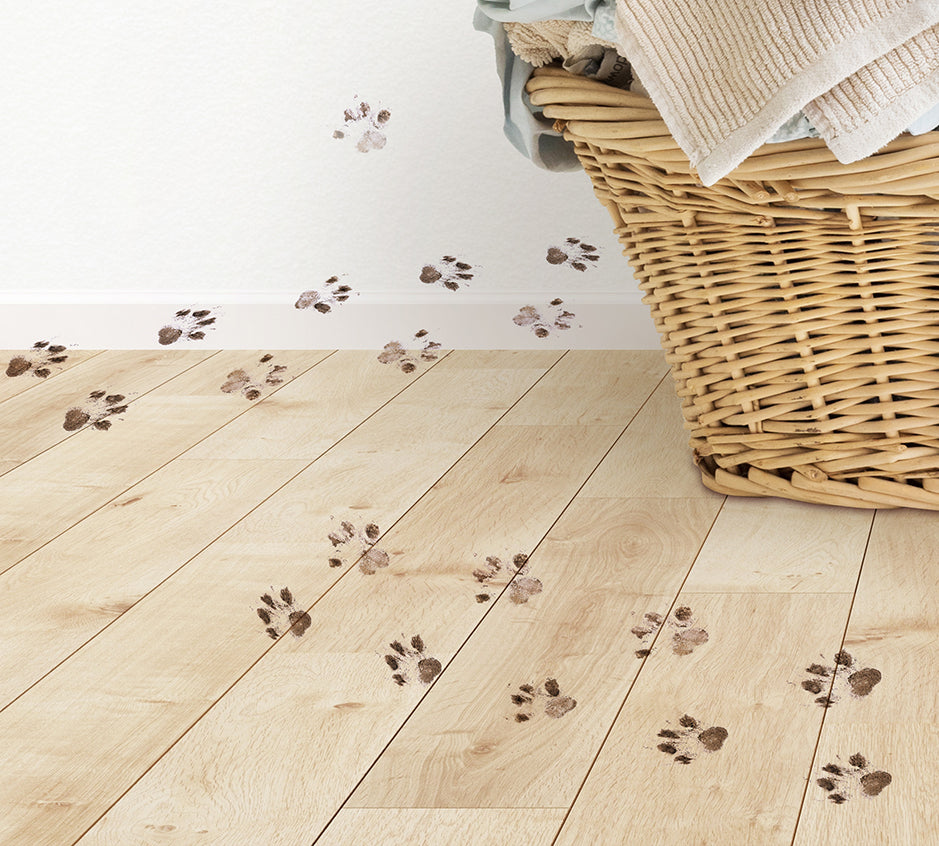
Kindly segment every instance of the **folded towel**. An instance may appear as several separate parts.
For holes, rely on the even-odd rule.
[[[707,186],[728,174],[801,108],[841,162],[855,161],[876,152],[939,99],[939,2],[935,0],[658,0],[617,0],[617,42],[639,75],[670,130]]]

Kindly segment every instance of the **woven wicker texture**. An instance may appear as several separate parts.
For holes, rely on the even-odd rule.
[[[810,139],[763,146],[729,176],[704,188],[649,99],[570,74],[555,66],[536,70],[528,84],[529,95],[571,140],[601,202],[607,207],[661,337],[691,435],[691,447],[705,484],[720,493],[769,496],[857,507],[939,507],[939,133],[900,137],[871,158],[847,166],[838,162],[822,140]]]

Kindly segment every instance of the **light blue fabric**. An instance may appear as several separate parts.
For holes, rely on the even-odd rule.
[[[912,123],[908,130],[913,135],[919,135],[931,131],[939,126],[939,103]]]
[[[612,4],[614,0],[585,0],[579,3],[568,0],[477,0],[477,9],[490,18],[502,22],[517,22],[530,23],[535,21],[554,20],[592,21],[599,6]]]
[[[543,116],[542,110],[532,104],[524,87],[534,69],[532,65],[521,60],[512,50],[501,21],[491,18],[481,8],[477,8],[474,18],[474,28],[479,31],[488,32],[494,40],[497,70],[502,86],[502,95],[505,118],[502,131],[514,147],[539,167],[553,171],[572,171],[582,169],[571,142],[564,140],[560,133],[553,129],[553,121]]]

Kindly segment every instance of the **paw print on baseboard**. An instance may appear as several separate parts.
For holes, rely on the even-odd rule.
[[[4,374],[9,377],[14,377],[29,373],[36,377],[46,378],[52,374],[53,368],[49,365],[60,365],[67,360],[66,347],[58,344],[52,345],[47,341],[37,341],[29,352],[11,358]]]
[[[302,292],[295,304],[295,309],[306,309],[311,308],[320,313],[327,314],[335,307],[347,301],[353,293],[352,288],[346,284],[336,284],[340,281],[338,276],[331,276],[324,284],[323,288],[310,290]]]
[[[695,625],[692,610],[689,606],[679,606],[668,619],[668,626],[673,630],[671,643],[672,653],[679,655],[687,655],[694,651],[695,647],[707,642],[709,638],[708,631]],[[631,633],[641,640],[643,646],[635,652],[637,658],[647,658],[651,650],[646,646],[665,621],[661,614],[650,612],[644,615],[643,622],[631,628]]]
[[[425,685],[430,685],[442,671],[442,666],[440,661],[428,655],[423,641],[420,635],[414,635],[410,640],[410,648],[397,639],[389,644],[392,652],[384,656],[384,660],[393,672],[392,679],[398,686],[403,686],[415,680]]]
[[[599,260],[598,248],[575,238],[567,238],[563,247],[552,246],[548,249],[546,259],[549,264],[556,265],[567,265],[583,273],[590,266],[588,262],[595,262]]]
[[[397,341],[392,341],[384,346],[383,350],[378,356],[378,361],[384,364],[396,363],[403,372],[410,373],[416,371],[418,360]],[[423,346],[418,355],[421,361],[433,361],[437,359],[437,351],[442,347],[440,343],[430,340],[425,340],[429,334],[427,330],[421,328],[412,338]]]
[[[296,604],[292,592],[285,586],[278,592],[272,591],[261,595],[260,600],[264,604],[256,609],[256,613],[266,627],[265,631],[269,637],[276,640],[288,630],[296,637],[303,636],[311,624],[311,619],[308,613]]]
[[[541,685],[537,686],[530,684],[519,685],[517,693],[511,694],[511,701],[518,709],[514,716],[515,721],[520,723],[530,721],[538,710],[542,710],[547,716],[557,719],[564,716],[576,707],[577,701],[569,696],[561,695],[561,690],[556,678],[549,678]]]
[[[481,603],[490,601],[493,590],[499,589],[497,579],[503,571],[507,572],[511,580],[509,584],[509,599],[515,604],[525,604],[532,597],[542,592],[543,586],[541,581],[527,575],[529,571],[527,554],[519,552],[512,558],[512,569],[504,564],[501,559],[495,556],[487,556],[484,565],[473,570],[473,576],[486,590],[476,594],[476,602]]]
[[[472,279],[474,274],[470,272],[474,267],[463,261],[459,261],[455,256],[442,256],[439,267],[435,265],[424,265],[419,278],[422,283],[429,284],[438,283],[450,290],[455,291]]]
[[[354,104],[344,111],[344,126],[333,133],[334,139],[344,139],[357,136],[356,149],[365,154],[371,150],[378,150],[384,147],[387,141],[384,130],[391,117],[391,112],[388,108],[374,107],[367,102],[360,100],[358,96],[354,94]]]
[[[558,297],[549,303],[549,308],[544,310],[554,312],[544,317],[541,312],[533,306],[529,305],[523,306],[513,318],[513,322],[517,325],[530,327],[535,335],[540,338],[548,337],[553,329],[562,330],[570,329],[572,325],[571,321],[575,318],[574,313],[562,308],[563,300]]]
[[[211,315],[211,310],[207,309],[194,310],[188,309],[183,309],[176,312],[173,321],[159,330],[158,337],[160,345],[169,345],[175,343],[181,339],[190,340],[204,340],[206,330],[213,327],[217,318]]]
[[[124,413],[128,407],[124,402],[125,396],[121,394],[109,394],[104,390],[96,390],[91,393],[81,407],[72,407],[67,410],[63,427],[67,431],[76,431],[88,425],[100,430],[109,430],[112,424],[108,417]]]
[[[390,556],[385,551],[374,546],[380,534],[380,530],[376,523],[368,523],[363,530],[358,530],[351,521],[341,521],[339,529],[329,533],[328,538],[337,552],[345,552],[347,547],[352,550],[352,555],[357,559],[360,572],[367,575],[374,575],[378,569],[386,568],[390,562]],[[329,567],[343,567],[346,562],[338,555],[329,559]]]
[[[674,757],[671,759],[680,764],[689,764],[702,752],[714,752],[720,750],[728,736],[727,728],[719,726],[713,726],[702,730],[699,721],[686,713],[678,721],[679,729],[662,728],[657,736],[663,740],[655,747],[659,751]]]
[[[861,753],[856,753],[849,758],[848,765],[833,763],[829,763],[822,767],[822,774],[815,783],[828,794],[827,798],[835,804],[842,804],[859,793],[868,797],[878,796],[892,781],[892,774],[882,770],[871,770],[865,757]]]
[[[828,708],[846,694],[856,698],[865,698],[882,679],[881,671],[868,667],[859,669],[852,655],[842,649],[834,657],[833,666],[814,663],[805,669],[810,676],[802,681],[801,688],[816,696],[815,702],[823,708]]]
[[[260,358],[257,365],[253,368],[256,372],[251,374],[245,369],[238,369],[229,373],[226,381],[221,387],[222,392],[235,393],[240,391],[247,399],[252,401],[260,398],[265,387],[274,386],[283,383],[282,375],[287,369],[285,365],[274,365],[270,364],[273,358],[272,354],[266,354]]]

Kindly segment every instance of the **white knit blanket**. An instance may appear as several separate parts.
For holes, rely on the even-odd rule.
[[[890,141],[939,100],[939,0],[617,0],[617,32],[621,51],[627,56],[676,140],[708,186],[735,168],[801,108],[840,161],[847,163],[867,157]]]

